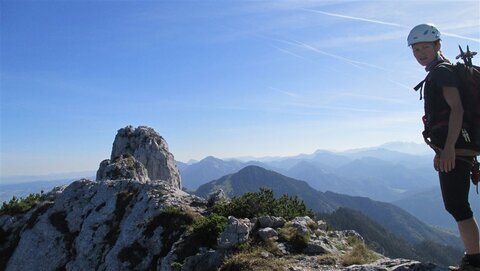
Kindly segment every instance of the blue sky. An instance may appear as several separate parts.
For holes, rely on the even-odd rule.
[[[443,34],[443,53],[452,60],[457,54],[458,44],[468,45],[477,52],[480,48],[480,2],[476,1],[402,1],[78,1],[1,1],[1,146],[1,176],[46,174],[50,173],[95,170],[101,160],[109,157],[116,130],[129,125],[148,125],[165,137],[176,160],[200,159],[209,155],[220,157],[293,155],[312,152],[318,149],[341,150],[379,145],[391,141],[422,142],[420,119],[424,105],[411,87],[424,78],[425,72],[416,62],[406,44],[406,37],[411,27],[424,22],[435,23]]]

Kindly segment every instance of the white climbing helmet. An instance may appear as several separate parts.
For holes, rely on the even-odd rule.
[[[437,28],[432,24],[422,24],[415,26],[410,32],[407,39],[408,43],[408,46],[410,46],[417,43],[424,42],[433,42],[439,40],[441,35]]]

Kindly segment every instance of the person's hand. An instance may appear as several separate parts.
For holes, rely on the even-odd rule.
[[[439,171],[439,170],[440,155],[439,154],[435,154],[435,156],[433,162],[434,169],[437,171]]]
[[[447,147],[439,154],[438,168],[440,172],[448,172],[452,171],[455,167],[455,157],[456,159],[455,151],[454,147]]]

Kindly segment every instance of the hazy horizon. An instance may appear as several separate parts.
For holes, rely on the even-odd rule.
[[[412,142],[406,142],[392,141],[376,146],[367,147],[342,150],[334,150],[322,149],[312,150],[311,152],[303,153],[299,153],[283,156],[269,156],[255,157],[251,156],[237,157],[219,157],[211,155],[208,155],[197,160],[195,159],[190,159],[186,161],[182,161],[175,159],[176,161],[188,164],[194,162],[198,162],[208,157],[214,157],[225,161],[232,160],[238,160],[243,162],[254,161],[259,161],[281,159],[303,155],[311,155],[321,151],[326,151],[338,154],[342,154],[346,152],[359,151],[373,149],[383,148],[408,154],[417,155],[427,155],[432,152],[426,145]],[[51,172],[47,174],[31,175],[0,175],[0,185],[4,184],[25,183],[35,181],[54,181],[67,179],[84,178],[94,177],[98,168],[92,168],[92,169],[80,171],[60,172]],[[389,148],[384,146],[389,144],[404,145],[401,150]],[[413,143],[415,150],[411,149]],[[406,150],[405,146],[410,148]],[[101,160],[97,162],[100,164]]]

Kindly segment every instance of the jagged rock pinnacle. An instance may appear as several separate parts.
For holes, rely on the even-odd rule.
[[[154,129],[144,126],[140,126],[136,128],[130,126],[118,130],[113,145],[110,160],[103,161],[97,174],[97,181],[104,178],[102,170],[111,163],[116,163],[121,157],[131,157],[142,164],[145,168],[148,174],[148,178],[153,181],[160,180],[177,188],[181,189],[181,178],[174,159],[173,155],[169,152],[167,143]],[[133,173],[129,175],[142,175]]]

